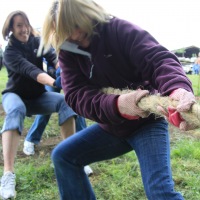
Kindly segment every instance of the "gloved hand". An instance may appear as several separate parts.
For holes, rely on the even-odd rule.
[[[53,84],[53,86],[59,89],[62,89],[61,81],[61,77],[60,76],[56,78]]]
[[[195,102],[196,102],[194,94],[192,92],[188,92],[187,90],[180,88],[175,90],[170,94],[170,98],[175,100],[179,101],[179,103],[176,109],[179,112],[183,112],[188,111]]]
[[[195,128],[193,125],[189,124],[182,118],[180,113],[178,112],[185,112],[189,111],[191,107],[196,101],[195,102],[195,97],[192,92],[188,92],[187,90],[181,88],[174,90],[169,96],[170,98],[179,102],[176,108],[173,107],[169,107],[167,111],[166,111],[161,107],[159,105],[158,110],[164,114],[169,122],[175,126],[180,128],[182,130],[191,130]]]
[[[135,119],[139,119],[139,117],[146,118],[144,117],[148,117],[149,113],[143,110],[137,106],[137,104],[141,99],[149,94],[149,91],[145,90],[138,90],[131,92],[132,93],[123,94],[118,97],[117,104],[118,109],[121,116],[127,119],[131,120]]]
[[[54,67],[50,66],[48,66],[47,70],[47,74],[51,76],[51,77],[55,79],[56,77],[56,69]]]

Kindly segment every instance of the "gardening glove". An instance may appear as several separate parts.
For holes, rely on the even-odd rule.
[[[61,77],[60,76],[56,78],[53,84],[53,86],[59,89],[62,89],[61,81]]]
[[[179,101],[179,103],[177,107],[176,108],[177,111],[180,112],[185,112],[189,110],[190,110],[191,106],[196,102],[194,94],[192,92],[188,92],[187,90],[180,88],[175,90],[170,94],[170,98],[175,100]]]
[[[121,116],[125,118],[130,120],[139,119],[140,117],[144,118],[149,116],[149,113],[143,110],[137,106],[137,103],[144,97],[148,95],[149,95],[149,91],[145,90],[137,90],[130,93],[124,94],[123,94],[118,97],[117,104],[118,110]]]
[[[165,115],[168,121],[175,126],[185,131],[187,130],[191,130],[195,128],[193,125],[187,123],[181,116],[180,112],[185,112],[189,111],[191,107],[196,101],[195,102],[195,97],[192,92],[188,92],[187,90],[181,88],[174,90],[169,96],[170,98],[179,102],[176,108],[169,106],[166,112],[162,107],[159,106],[158,109],[161,113]]]
[[[54,67],[50,66],[48,66],[47,73],[48,75],[55,79],[56,77],[56,69]]]

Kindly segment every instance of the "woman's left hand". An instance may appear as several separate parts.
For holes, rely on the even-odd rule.
[[[193,94],[193,93],[181,88],[174,90],[170,95],[169,97],[174,100],[178,101],[178,104],[176,108],[172,107],[169,107],[167,111],[167,113],[163,108],[159,107],[158,106],[158,110],[164,114],[169,122],[175,126],[180,128],[182,130],[191,130],[195,128],[193,125],[187,123],[181,116],[180,112],[186,112],[190,110],[192,105],[196,102],[195,97]]]
[[[191,106],[196,102],[194,94],[192,92],[188,92],[187,90],[180,88],[175,90],[170,94],[169,98],[174,99],[174,100],[179,101],[178,106],[176,108],[177,111],[180,112],[185,112],[189,110],[190,110]]]

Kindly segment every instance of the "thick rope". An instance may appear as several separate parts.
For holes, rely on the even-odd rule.
[[[139,107],[145,111],[147,111],[151,113],[153,113],[158,116],[163,116],[157,109],[158,106],[162,106],[163,108],[167,110],[168,106],[172,106],[176,108],[179,102],[171,99],[167,96],[163,97],[158,95],[150,95],[145,97],[144,97],[139,101],[138,106]],[[185,121],[197,128],[200,128],[200,105],[199,105],[196,103],[192,105],[191,109],[187,112],[181,112],[181,115]],[[111,88],[110,87],[108,88],[103,88],[102,91],[103,92],[106,94],[114,94],[119,95],[129,93],[134,91],[132,90],[123,90]]]

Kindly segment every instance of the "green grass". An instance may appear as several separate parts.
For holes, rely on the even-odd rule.
[[[22,160],[18,160],[16,164],[17,183],[17,185],[16,189],[18,193],[17,195],[17,199],[23,200],[32,199],[50,200],[54,200],[58,199],[58,190],[57,190],[55,178],[53,168],[49,166],[51,163],[49,159],[49,154],[48,156],[41,158],[40,157],[36,159],[31,158],[23,159],[23,163],[22,165]]]
[[[15,165],[15,172],[17,176],[17,196],[16,200],[59,200],[58,190],[53,168],[51,166],[51,162],[50,157],[51,151],[54,146],[50,146],[50,148],[44,148],[45,141],[59,137],[59,128],[57,124],[57,115],[53,114],[43,136],[43,140],[36,154],[32,157],[24,157],[22,151],[22,145],[20,145]],[[134,152],[131,152],[114,159],[106,161],[95,163],[91,165],[94,171],[94,175],[90,179],[95,191],[98,200],[146,200],[142,183],[138,161]],[[173,179],[175,183],[175,189],[184,195],[185,199],[192,200],[200,199],[200,147],[199,134],[200,130],[196,130],[196,132],[192,132],[188,135],[170,126],[171,154],[171,160],[173,175]],[[6,75],[6,71],[4,69],[0,71],[0,90],[5,89]],[[30,118],[26,118],[25,123],[25,129],[24,133],[25,135],[34,120],[34,116]],[[193,84],[194,92],[198,86],[198,76],[190,75],[189,77]],[[3,123],[4,116],[0,114],[0,128]],[[2,157],[2,147],[0,144],[0,163],[1,163]],[[3,169],[3,165],[1,164],[0,165],[0,174],[2,174]],[[88,125],[94,122],[87,120]],[[22,137],[21,144],[24,142]]]
[[[192,83],[193,87],[194,93],[196,96],[200,96],[200,75],[188,75],[188,77]]]

